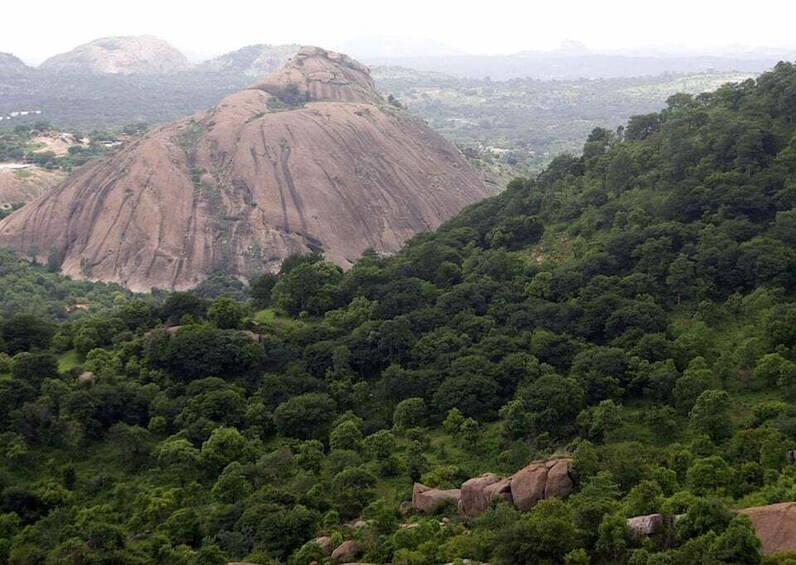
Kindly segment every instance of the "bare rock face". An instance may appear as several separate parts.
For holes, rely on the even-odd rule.
[[[463,514],[470,516],[474,516],[479,514],[488,508],[492,501],[498,499],[512,500],[509,479],[501,479],[496,474],[488,473],[462,483],[460,508]]]
[[[412,498],[412,507],[415,512],[422,513],[431,513],[448,502],[453,502],[458,503],[461,497],[461,493],[460,489],[451,489],[445,490],[428,487],[419,483],[415,483],[413,487]]]
[[[511,503],[513,502],[510,485],[512,479],[509,478],[503,479],[493,484],[486,487],[485,494],[489,496],[490,501],[501,499]]]
[[[356,541],[352,540],[347,540],[340,545],[331,553],[331,558],[341,563],[351,563],[356,558],[360,551],[360,548]]]
[[[17,170],[4,167],[0,163],[0,210],[8,208],[17,203],[27,203],[49,192],[66,178],[66,173],[57,170],[52,171],[37,167]]]
[[[769,554],[780,551],[796,551],[796,502],[786,502],[765,506],[748,508],[738,511],[750,517],[757,537],[762,541],[762,553]]]
[[[82,386],[87,386],[93,384],[95,380],[95,374],[90,371],[85,371],[78,376],[77,383]]]
[[[540,463],[536,464],[532,464],[520,470],[512,476],[511,490],[514,503],[517,508],[522,511],[527,511],[540,500],[544,499],[546,481],[548,470],[545,464]]]
[[[331,538],[328,536],[322,536],[313,540],[314,543],[320,547],[324,555],[330,556],[332,553],[332,549]]]
[[[56,72],[114,74],[169,74],[188,69],[190,64],[185,55],[165,41],[153,36],[146,35],[142,36],[111,37],[101,38],[79,46],[68,52],[51,57],[40,65],[40,69]]]
[[[647,515],[632,517],[627,520],[628,527],[635,535],[652,536],[664,526],[665,521],[663,515],[659,514],[650,514],[652,515]]]
[[[491,194],[457,149],[427,126],[381,100],[365,67],[346,56],[312,47],[302,49],[290,63],[251,88],[229,96],[212,109],[159,128],[100,163],[84,167],[48,195],[23,207],[0,223],[0,244],[14,247],[27,257],[31,249],[38,250],[43,261],[53,249],[62,259],[62,272],[77,278],[117,282],[138,291],[160,288],[183,289],[195,286],[213,271],[242,275],[276,269],[287,255],[322,249],[327,259],[345,268],[351,265],[367,247],[386,254],[397,251],[405,240],[418,232],[433,229],[465,206]]]
[[[286,97],[298,95],[306,102],[329,101],[339,101],[378,104],[381,100],[366,66],[343,54],[324,50],[317,47],[302,47],[290,64],[264,78],[254,86],[284,101]]]
[[[567,459],[555,459],[545,462],[533,463],[520,470],[511,477],[511,493],[514,505],[521,511],[528,511],[540,500],[551,497],[564,498],[570,494],[574,485],[569,475],[568,471],[571,460]]]
[[[567,459],[556,460],[552,467],[549,466],[545,486],[544,499],[555,497],[563,499],[567,497],[572,491],[574,487],[574,483],[569,474],[569,466],[571,461]]]

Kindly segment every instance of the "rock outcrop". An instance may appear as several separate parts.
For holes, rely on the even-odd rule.
[[[383,99],[376,89],[367,67],[344,54],[324,50],[314,47],[303,47],[289,64],[263,78],[252,87],[262,90],[289,104],[299,102],[337,101],[379,105]]]
[[[569,473],[569,467],[572,461],[568,459],[553,460],[553,466],[548,466],[547,478],[545,483],[544,498],[547,499],[556,497],[562,499],[567,497],[572,491],[574,484]]]
[[[547,466],[543,463],[526,466],[512,476],[512,483],[511,487],[513,500],[516,507],[522,511],[527,511],[540,500],[544,499],[548,470]]]
[[[353,540],[348,540],[339,545],[331,554],[331,558],[341,563],[350,563],[357,557],[360,552],[360,548],[357,542]]]
[[[796,551],[796,502],[785,502],[769,505],[749,508],[738,510],[739,514],[747,515],[751,520],[755,533],[762,543],[762,553],[766,555],[783,551]],[[641,536],[650,536],[658,534],[668,528],[672,528],[684,515],[667,516],[660,514],[651,514],[629,518],[627,522],[629,529],[635,534]]]
[[[85,371],[79,375],[77,379],[77,384],[81,386],[88,386],[93,384],[95,380],[95,374],[90,371]]]
[[[428,487],[419,483],[415,483],[413,487],[412,498],[412,508],[415,512],[422,513],[431,513],[447,503],[454,503],[458,505],[461,497],[461,489],[451,489],[445,490]]]
[[[569,466],[572,460],[566,459],[554,459],[549,461],[538,463],[533,463],[520,470],[511,477],[511,493],[514,505],[521,511],[528,511],[540,500],[553,497],[564,498],[570,494],[573,488],[574,484],[569,475]]]
[[[26,169],[17,169],[0,166],[0,210],[8,208],[15,204],[24,204],[48,193],[66,178],[66,174],[59,170],[51,171],[43,168],[33,167]]]
[[[42,63],[39,68],[46,71],[80,74],[88,73],[95,74],[144,74],[149,75],[174,73],[188,69],[191,65],[185,55],[165,41],[153,36],[138,36],[110,37],[101,38],[79,46],[68,52],[53,56]]]
[[[665,519],[663,514],[654,514],[632,517],[627,520],[628,527],[630,531],[639,536],[651,536],[657,533],[665,524]]]
[[[785,502],[765,506],[742,509],[738,512],[749,516],[757,536],[762,541],[762,553],[769,554],[780,551],[796,551],[796,502]]]
[[[567,458],[558,458],[547,461],[531,463],[510,477],[502,478],[492,472],[464,481],[460,489],[445,490],[433,489],[416,482],[413,489],[412,507],[415,512],[427,513],[452,500],[459,500],[458,508],[460,513],[469,516],[476,516],[484,511],[496,500],[503,500],[514,504],[520,511],[528,511],[540,500],[553,497],[566,498],[572,491],[574,484],[569,474],[571,460]]]
[[[319,546],[324,555],[330,556],[333,550],[332,545],[331,538],[328,536],[322,536],[313,540],[313,544],[314,543]]]
[[[512,498],[510,483],[510,479],[501,479],[496,474],[488,473],[462,483],[460,509],[462,513],[468,516],[475,516],[487,509],[493,500],[502,499],[511,502]]]
[[[220,271],[239,276],[278,268],[285,256],[320,249],[327,259],[347,268],[368,248],[384,253],[396,252],[405,240],[419,232],[433,229],[465,206],[491,194],[458,150],[426,125],[383,101],[376,90],[366,68],[344,55],[307,46],[282,69],[248,89],[229,96],[212,109],[159,128],[100,163],[84,167],[48,195],[29,204],[0,223],[0,245],[12,246],[27,256],[37,248],[43,261],[53,250],[63,259],[61,271],[76,278],[116,282],[138,291],[154,288],[185,289],[195,286],[210,273]]]

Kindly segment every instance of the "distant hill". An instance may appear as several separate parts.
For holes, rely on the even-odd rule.
[[[396,37],[365,36],[348,40],[339,46],[340,50],[362,59],[367,59],[375,57],[441,57],[462,55],[460,51],[443,43],[429,39],[415,39]]]
[[[299,45],[273,45],[261,44],[247,46],[204,62],[196,66],[196,71],[204,73],[233,72],[242,73],[247,76],[254,77],[262,77],[279,68],[297,53],[300,47]]]
[[[29,68],[24,62],[14,55],[7,53],[0,53],[0,78],[10,74],[17,74],[26,72],[32,70],[30,66]]]
[[[169,74],[189,69],[190,64],[185,55],[164,40],[148,35],[138,36],[112,37],[101,38],[79,46],[68,52],[51,57],[41,64],[40,69],[50,71],[69,73],[88,73],[134,75],[142,74],[146,75]]]
[[[727,56],[634,56],[585,52],[570,44],[565,44],[563,49],[549,52],[524,52],[510,55],[476,56],[465,55],[432,57],[424,56],[373,56],[361,57],[364,62],[372,66],[401,66],[423,71],[437,71],[464,78],[479,78],[489,77],[494,80],[507,80],[517,78],[529,78],[545,80],[570,80],[583,78],[598,79],[646,76],[652,76],[664,73],[725,72],[742,72],[761,73],[779,61],[778,57],[761,54],[756,58],[739,58]]]
[[[648,113],[663,106],[668,98],[677,93],[697,94],[715,89],[726,83],[737,83],[758,76],[753,73],[715,73],[665,74],[654,76],[605,79],[584,79],[560,81],[531,79],[514,79],[502,81],[456,77],[429,71],[423,72],[401,67],[375,67],[372,74],[380,89],[395,97],[411,111],[449,139],[470,148],[483,149],[508,165],[530,166],[535,169],[561,153],[578,154],[582,148],[582,141],[594,127],[615,128],[633,115]]]
[[[86,166],[47,196],[23,207],[0,224],[0,242],[30,253],[55,251],[63,260],[62,271],[75,277],[118,282],[134,290],[193,287],[217,270],[237,276],[275,268],[290,254],[322,250],[328,259],[347,268],[368,248],[381,252],[395,252],[408,237],[435,228],[459,210],[491,193],[455,146],[408,113],[387,103],[376,89],[366,67],[344,55],[306,46],[284,67],[249,88],[237,92],[201,114],[163,126],[96,165]]]

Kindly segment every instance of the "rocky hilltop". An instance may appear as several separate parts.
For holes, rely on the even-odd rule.
[[[51,193],[17,211],[0,224],[0,244],[12,246],[28,256],[32,248],[43,255],[58,253],[65,273],[80,278],[118,282],[136,290],[192,287],[212,272],[222,270],[236,276],[278,267],[287,255],[321,249],[328,259],[346,268],[367,248],[394,253],[409,236],[434,228],[463,207],[490,194],[456,148],[424,124],[382,100],[366,68],[347,56],[314,47],[304,47],[287,65],[251,87],[230,96],[211,109],[160,128],[99,164],[87,166]]]
[[[279,69],[299,52],[300,45],[261,45],[247,46],[204,62],[197,66],[195,70],[201,72],[229,72],[240,73],[252,77],[260,77]]]
[[[174,73],[188,69],[191,65],[185,55],[165,41],[153,36],[138,36],[110,37],[97,39],[65,53],[53,56],[42,63],[39,68],[46,71],[73,73],[114,74],[128,75],[133,74],[153,75]]]
[[[0,53],[0,77],[12,74],[20,74],[32,70],[24,62],[14,55],[7,53]]]

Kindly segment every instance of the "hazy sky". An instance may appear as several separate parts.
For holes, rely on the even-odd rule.
[[[101,36],[152,34],[168,40],[194,59],[226,52],[251,43],[299,43],[333,47],[359,36],[395,36],[436,40],[467,53],[507,53],[530,49],[550,49],[566,39],[581,41],[591,48],[608,49],[663,45],[705,47],[734,44],[783,47],[796,45],[793,29],[796,4],[788,0],[757,0],[743,3],[736,0],[669,0],[652,2],[641,0],[494,0],[474,2],[439,0],[337,0],[205,1],[139,0],[126,2],[102,0],[39,0],[35,2],[3,0],[0,10],[0,51],[12,52],[32,64]]]

